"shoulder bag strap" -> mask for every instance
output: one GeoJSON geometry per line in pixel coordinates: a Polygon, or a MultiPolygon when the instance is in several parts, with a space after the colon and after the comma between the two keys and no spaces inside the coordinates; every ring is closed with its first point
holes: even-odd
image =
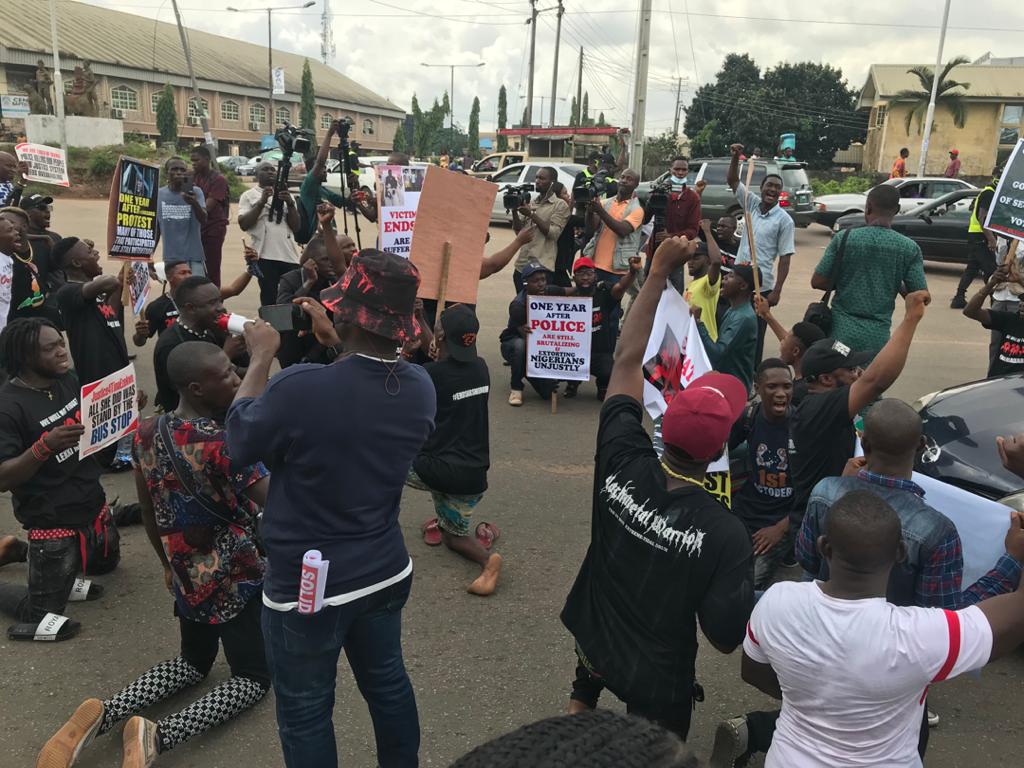
{"type": "Polygon", "coordinates": [[[829,283],[829,289],[824,293],[822,301],[825,305],[829,305],[832,294],[836,288],[840,273],[841,266],[847,242],[853,228],[848,228],[841,234],[836,256],[830,276],[829,283]]]}

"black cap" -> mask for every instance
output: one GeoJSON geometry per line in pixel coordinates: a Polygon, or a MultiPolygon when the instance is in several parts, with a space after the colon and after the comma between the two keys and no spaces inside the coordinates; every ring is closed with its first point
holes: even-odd
{"type": "Polygon", "coordinates": [[[528,262],[521,270],[521,279],[524,281],[534,274],[541,271],[546,272],[551,272],[548,268],[538,262],[528,262]]]}
{"type": "MultiPolygon", "coordinates": [[[[731,272],[740,277],[753,291],[755,287],[753,267],[749,264],[735,264],[731,267],[722,267],[722,272],[731,272]]],[[[760,267],[757,270],[758,284],[762,283],[763,279],[760,267]]]]}
{"type": "Polygon", "coordinates": [[[480,326],[479,321],[475,314],[474,310],[465,304],[456,304],[445,309],[442,313],[440,319],[442,329],[444,333],[449,355],[455,360],[461,362],[471,362],[477,358],[476,342],[480,326]]]}
{"type": "Polygon", "coordinates": [[[842,368],[850,369],[860,367],[868,363],[872,356],[870,352],[860,351],[853,351],[849,346],[830,337],[826,337],[812,344],[804,354],[801,363],[801,371],[804,377],[809,379],[823,374],[827,374],[842,368]]]}
{"type": "Polygon", "coordinates": [[[45,208],[52,204],[53,198],[48,196],[44,196],[39,194],[32,194],[22,198],[19,205],[24,210],[28,210],[45,208]]]}

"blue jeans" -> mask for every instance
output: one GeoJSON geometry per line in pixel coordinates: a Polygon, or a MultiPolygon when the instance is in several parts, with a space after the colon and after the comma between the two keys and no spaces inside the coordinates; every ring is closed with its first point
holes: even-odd
{"type": "Polygon", "coordinates": [[[332,718],[338,658],[343,647],[357,684],[368,705],[374,727],[377,750],[377,762],[380,768],[417,767],[420,732],[414,693],[404,665],[401,646],[401,612],[410,591],[412,577],[340,607],[327,606],[313,616],[264,608],[262,625],[268,661],[275,691],[278,729],[287,768],[336,768],[337,752],[332,718]]]}

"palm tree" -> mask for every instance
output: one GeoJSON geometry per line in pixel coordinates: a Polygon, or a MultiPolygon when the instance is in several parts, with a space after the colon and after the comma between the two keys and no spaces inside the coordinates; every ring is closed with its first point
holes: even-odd
{"type": "MultiPolygon", "coordinates": [[[[945,106],[951,112],[954,125],[958,128],[963,128],[966,121],[966,106],[964,102],[964,93],[953,89],[969,89],[970,83],[947,79],[952,69],[960,65],[970,63],[967,57],[959,56],[947,62],[942,71],[936,96],[936,106],[945,106]]],[[[906,71],[918,77],[922,89],[904,89],[895,94],[893,102],[911,102],[913,106],[907,114],[905,120],[905,128],[908,135],[915,118],[918,122],[918,130],[920,134],[930,99],[934,75],[931,66],[918,65],[906,71]]]]}

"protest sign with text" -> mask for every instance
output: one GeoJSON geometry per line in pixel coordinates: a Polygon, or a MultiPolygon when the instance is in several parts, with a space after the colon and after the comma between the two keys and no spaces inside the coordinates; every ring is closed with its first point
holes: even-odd
{"type": "Polygon", "coordinates": [[[123,368],[97,381],[82,386],[80,399],[81,407],[81,419],[84,429],[79,445],[79,458],[84,458],[100,450],[137,429],[139,415],[136,378],[134,366],[130,363],[123,368]]]}
{"type": "Polygon", "coordinates": [[[111,258],[150,260],[156,247],[157,237],[157,200],[159,185],[159,166],[122,156],[119,160],[114,172],[109,200],[107,249],[111,258]]]}
{"type": "Polygon", "coordinates": [[[413,232],[426,168],[413,166],[377,165],[378,220],[380,235],[380,249],[406,258],[410,257],[413,232]]]}
{"type": "Polygon", "coordinates": [[[994,194],[993,202],[983,223],[984,227],[1018,240],[1024,240],[1024,139],[1019,139],[1007,161],[994,194]]]}
{"type": "Polygon", "coordinates": [[[15,148],[18,160],[27,162],[30,170],[26,176],[28,181],[44,183],[67,187],[69,186],[66,157],[65,153],[62,149],[40,144],[28,143],[19,143],[15,148]]]}
{"type": "Polygon", "coordinates": [[[592,323],[592,297],[527,296],[527,377],[569,381],[588,381],[590,377],[590,358],[592,323]]]}
{"type": "Polygon", "coordinates": [[[410,259],[419,270],[421,282],[417,295],[420,299],[435,300],[439,298],[445,242],[451,247],[445,294],[446,301],[476,304],[484,249],[497,186],[490,182],[430,165],[427,170],[416,218],[410,259]]]}

